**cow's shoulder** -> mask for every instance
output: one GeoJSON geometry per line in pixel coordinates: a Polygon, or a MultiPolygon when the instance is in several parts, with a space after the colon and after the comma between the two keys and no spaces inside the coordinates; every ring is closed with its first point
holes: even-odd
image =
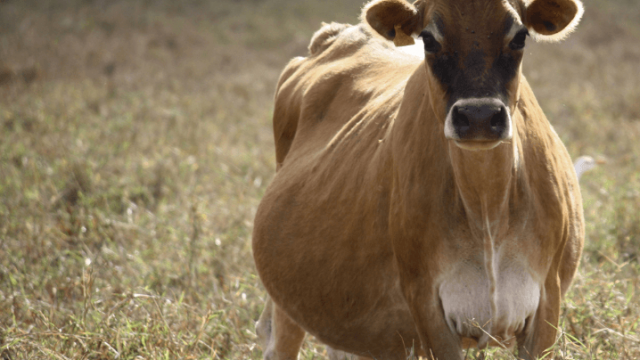
{"type": "Polygon", "coordinates": [[[540,208],[553,218],[560,218],[559,214],[568,212],[572,217],[583,216],[576,210],[582,206],[579,186],[570,156],[560,137],[556,132],[540,106],[526,78],[522,76],[520,87],[520,97],[517,108],[516,120],[520,123],[516,125],[523,147],[522,151],[523,161],[527,170],[525,176],[533,195],[541,202],[540,208]],[[566,210],[565,206],[569,206],[572,210],[566,210]]]}

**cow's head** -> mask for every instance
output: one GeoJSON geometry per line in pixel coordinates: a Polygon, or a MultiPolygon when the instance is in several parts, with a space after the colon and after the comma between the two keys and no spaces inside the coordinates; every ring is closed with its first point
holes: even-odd
{"type": "Polygon", "coordinates": [[[423,39],[428,83],[431,102],[437,116],[443,124],[445,137],[456,142],[459,147],[476,150],[493,148],[503,141],[511,139],[513,132],[511,117],[518,100],[522,58],[527,36],[544,41],[559,41],[573,30],[581,18],[583,10],[580,0],[418,0],[412,5],[403,0],[373,0],[363,9],[363,19],[383,37],[392,40],[398,36],[419,36],[423,39]]]}

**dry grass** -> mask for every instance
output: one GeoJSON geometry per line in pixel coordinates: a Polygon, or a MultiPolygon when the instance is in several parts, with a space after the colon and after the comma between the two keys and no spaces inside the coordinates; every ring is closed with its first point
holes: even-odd
{"type": "MultiPolygon", "coordinates": [[[[98,0],[34,1],[0,0],[0,359],[32,359],[259,359],[253,325],[263,307],[264,292],[255,273],[249,242],[255,209],[275,169],[270,120],[273,92],[279,72],[290,57],[304,54],[308,40],[321,21],[355,22],[361,1],[320,0],[110,1],[98,0]]],[[[640,359],[640,214],[640,148],[637,141],[640,137],[640,5],[633,0],[587,0],[585,21],[570,39],[558,45],[530,44],[524,69],[550,119],[574,157],[583,154],[606,157],[608,163],[582,178],[588,237],[581,270],[563,306],[562,335],[555,350],[559,359],[640,359]]],[[[307,340],[301,358],[322,358],[324,349],[307,340]]],[[[513,358],[498,350],[490,358],[513,358]]]]}

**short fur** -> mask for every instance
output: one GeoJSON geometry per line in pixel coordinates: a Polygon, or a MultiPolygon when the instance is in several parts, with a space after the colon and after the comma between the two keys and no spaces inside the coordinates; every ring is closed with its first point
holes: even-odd
{"type": "Polygon", "coordinates": [[[332,22],[331,24],[323,23],[321,29],[316,32],[313,36],[308,47],[309,55],[313,56],[325,50],[335,41],[335,37],[343,30],[349,26],[349,25],[332,22]]]}
{"type": "MultiPolygon", "coordinates": [[[[501,0],[476,0],[474,5],[464,0],[432,0],[415,4],[413,13],[402,0],[376,0],[365,7],[365,19],[371,23],[354,26],[327,25],[314,36],[312,57],[293,59],[282,73],[277,90],[274,117],[277,172],[258,209],[254,223],[253,248],[257,270],[270,297],[257,326],[266,360],[296,359],[305,331],[332,347],[367,358],[404,360],[412,348],[441,360],[461,360],[463,347],[503,344],[517,349],[521,358],[532,359],[542,355],[555,342],[561,301],[576,271],[584,242],[584,224],[580,191],[569,155],[539,106],[532,91],[518,67],[516,75],[506,85],[514,137],[487,150],[469,151],[444,137],[444,123],[448,107],[448,90],[434,75],[428,61],[403,54],[372,30],[386,32],[399,24],[410,25],[406,34],[419,32],[436,12],[443,16],[444,38],[457,39],[459,45],[474,44],[474,35],[452,25],[463,22],[489,34],[498,33],[503,23],[490,20],[491,14],[502,17],[508,13],[501,0]],[[487,12],[475,19],[467,6],[479,6],[487,12]],[[470,314],[487,323],[473,325],[466,322],[470,314]],[[495,30],[481,27],[497,23],[495,30]]],[[[502,52],[503,37],[482,35],[485,40],[476,46],[486,50],[489,67],[495,48],[502,52]]],[[[514,7],[522,19],[524,3],[514,7]]],[[[479,75],[483,62],[475,63],[479,75]]]]}

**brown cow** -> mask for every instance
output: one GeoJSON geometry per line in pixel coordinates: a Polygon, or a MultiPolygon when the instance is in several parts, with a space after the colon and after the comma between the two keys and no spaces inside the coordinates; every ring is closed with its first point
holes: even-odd
{"type": "Polygon", "coordinates": [[[412,5],[401,0],[374,0],[363,9],[363,23],[356,26],[333,24],[324,26],[311,40],[309,57],[292,59],[281,76],[277,90],[274,118],[277,172],[257,211],[253,236],[253,250],[257,269],[270,298],[257,326],[266,359],[295,359],[306,331],[333,348],[374,359],[405,359],[409,351],[442,360],[462,359],[465,347],[497,345],[517,349],[520,358],[532,359],[542,355],[555,342],[561,301],[576,271],[583,246],[584,226],[580,191],[570,157],[542,111],[521,71],[526,36],[556,42],[574,29],[583,12],[579,0],[419,0],[412,5]],[[389,40],[400,39],[403,44],[411,35],[423,38],[424,59],[397,50],[389,40]]]}

